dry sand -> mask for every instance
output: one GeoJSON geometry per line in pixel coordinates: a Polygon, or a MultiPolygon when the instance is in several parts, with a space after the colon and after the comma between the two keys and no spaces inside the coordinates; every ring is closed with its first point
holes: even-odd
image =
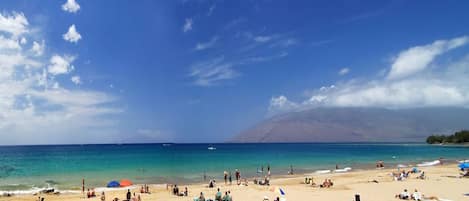
{"type": "MultiPolygon", "coordinates": [[[[222,192],[230,190],[234,201],[262,201],[264,196],[268,196],[271,201],[279,195],[275,192],[270,191],[274,187],[280,187],[286,191],[286,200],[293,201],[318,200],[323,201],[350,201],[354,200],[354,195],[359,192],[362,201],[394,201],[399,200],[393,197],[405,188],[412,192],[416,188],[426,196],[436,196],[442,200],[463,201],[469,200],[469,196],[463,195],[469,192],[469,179],[454,178],[460,174],[455,164],[447,164],[439,166],[420,168],[426,172],[428,178],[425,180],[415,179],[419,174],[411,174],[410,178],[404,181],[393,181],[392,177],[389,175],[392,169],[354,171],[347,173],[343,173],[316,175],[312,175],[314,179],[315,183],[320,183],[326,178],[330,178],[334,183],[333,187],[326,189],[311,186],[302,183],[306,175],[297,175],[281,178],[273,178],[271,181],[271,187],[255,185],[251,181],[248,186],[244,186],[217,184],[222,192]],[[369,182],[376,179],[379,183],[369,182]]],[[[141,194],[142,201],[190,201],[201,192],[204,192],[206,198],[213,199],[216,192],[216,188],[208,189],[206,184],[193,184],[187,186],[189,190],[189,197],[180,197],[174,196],[167,190],[165,185],[150,185],[151,194],[141,194]]],[[[44,195],[27,195],[8,197],[0,197],[1,201],[31,201],[36,200],[38,196],[45,197],[45,201],[76,201],[80,200],[99,201],[99,197],[90,199],[84,198],[84,194],[78,194],[44,195]]],[[[121,201],[125,196],[126,189],[120,189],[106,192],[106,200],[111,200],[117,196],[121,201]]],[[[179,189],[183,189],[185,185],[181,184],[179,189]]],[[[137,187],[131,191],[136,192],[139,188],[137,187]]]]}

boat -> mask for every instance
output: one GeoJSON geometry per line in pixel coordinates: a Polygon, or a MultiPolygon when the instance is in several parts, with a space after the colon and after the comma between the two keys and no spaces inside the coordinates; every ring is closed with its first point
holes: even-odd
{"type": "Polygon", "coordinates": [[[434,166],[442,163],[441,162],[440,160],[436,160],[434,161],[428,162],[424,162],[416,165],[419,167],[423,167],[434,166]]]}
{"type": "Polygon", "coordinates": [[[208,150],[216,150],[216,148],[212,146],[210,146],[209,145],[208,150]]]}
{"type": "Polygon", "coordinates": [[[350,167],[345,167],[347,168],[339,169],[334,170],[335,173],[342,173],[347,172],[352,170],[352,168],[350,167]]]}

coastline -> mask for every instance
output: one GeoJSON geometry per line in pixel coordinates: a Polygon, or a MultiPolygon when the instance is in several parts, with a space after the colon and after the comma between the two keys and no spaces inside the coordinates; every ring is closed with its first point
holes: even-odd
{"type": "MultiPolygon", "coordinates": [[[[363,200],[373,200],[378,194],[381,201],[395,200],[394,194],[401,192],[405,188],[411,190],[418,189],[428,196],[434,196],[448,200],[462,200],[466,198],[463,194],[468,192],[463,187],[469,185],[469,179],[452,178],[458,175],[458,171],[455,163],[446,163],[441,165],[419,168],[428,174],[428,179],[424,180],[415,179],[416,175],[412,175],[407,181],[393,181],[389,174],[397,168],[389,167],[382,169],[356,169],[350,172],[344,173],[317,174],[273,175],[271,182],[271,186],[263,186],[255,185],[249,179],[249,186],[227,185],[219,182],[217,185],[223,191],[231,191],[234,200],[253,201],[258,200],[262,200],[263,196],[267,196],[271,200],[278,195],[271,188],[280,187],[286,191],[286,198],[289,200],[300,200],[305,197],[313,197],[319,200],[325,199],[336,200],[352,200],[355,193],[359,193],[363,200]],[[323,179],[330,178],[335,183],[333,187],[325,189],[313,187],[302,183],[305,177],[309,177],[312,175],[315,183],[320,183],[323,179]],[[374,180],[380,183],[369,182],[374,180]]],[[[151,194],[142,194],[142,200],[167,200],[171,201],[182,200],[190,200],[200,192],[204,192],[207,198],[212,198],[217,188],[207,188],[207,183],[196,183],[192,184],[179,184],[180,188],[188,187],[189,191],[189,197],[179,197],[171,195],[164,184],[150,184],[151,194]]],[[[17,195],[10,197],[0,197],[1,201],[10,201],[17,200],[22,201],[31,200],[40,196],[45,197],[47,201],[61,201],[68,200],[72,201],[83,200],[84,195],[80,193],[66,192],[58,195],[48,195],[44,194],[34,195],[17,195]]],[[[103,189],[106,193],[107,200],[116,197],[120,199],[124,198],[126,190],[130,188],[132,192],[138,191],[140,184],[127,188],[107,189],[97,188],[98,196],[103,189]]],[[[93,198],[89,200],[97,200],[100,198],[93,198]]]]}

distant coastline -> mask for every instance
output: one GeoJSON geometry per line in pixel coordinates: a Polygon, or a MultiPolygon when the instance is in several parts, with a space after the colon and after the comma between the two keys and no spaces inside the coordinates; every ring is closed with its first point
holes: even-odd
{"type": "Polygon", "coordinates": [[[427,136],[426,142],[429,144],[451,145],[469,146],[469,130],[462,130],[450,135],[432,135],[428,137],[427,136]]]}

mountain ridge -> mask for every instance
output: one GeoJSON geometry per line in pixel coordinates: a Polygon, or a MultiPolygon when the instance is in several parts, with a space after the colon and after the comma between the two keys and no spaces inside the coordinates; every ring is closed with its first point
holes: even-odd
{"type": "Polygon", "coordinates": [[[429,135],[437,133],[449,133],[469,127],[469,109],[459,108],[442,108],[385,109],[381,108],[316,108],[302,111],[280,114],[260,122],[252,127],[234,136],[229,142],[239,142],[243,143],[250,142],[400,142],[404,141],[409,142],[424,142],[424,139],[429,135]]]}

